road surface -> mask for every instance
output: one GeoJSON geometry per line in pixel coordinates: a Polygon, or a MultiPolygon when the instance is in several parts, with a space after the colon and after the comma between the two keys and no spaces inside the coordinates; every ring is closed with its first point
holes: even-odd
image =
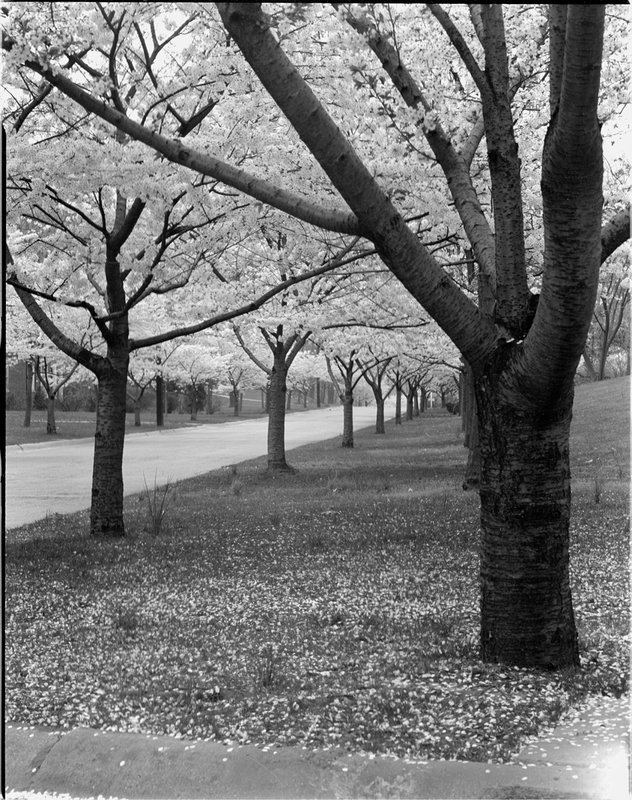
{"type": "MultiPolygon", "coordinates": [[[[145,483],[151,488],[191,477],[263,455],[267,452],[267,418],[175,429],[126,435],[123,466],[125,495],[134,494],[145,490],[145,483]]],[[[89,438],[10,446],[6,448],[6,482],[5,527],[11,528],[43,519],[47,514],[76,512],[90,507],[93,448],[93,437],[89,438]]],[[[290,414],[286,418],[286,450],[312,442],[334,437],[342,434],[342,407],[290,414]]],[[[354,407],[354,429],[375,424],[376,407],[354,407]]]]}

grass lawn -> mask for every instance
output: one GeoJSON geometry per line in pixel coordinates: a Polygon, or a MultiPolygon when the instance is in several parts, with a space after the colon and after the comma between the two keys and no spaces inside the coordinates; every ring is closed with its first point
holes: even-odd
{"type": "MultiPolygon", "coordinates": [[[[24,411],[7,411],[5,417],[5,445],[11,445],[62,440],[67,439],[94,437],[96,420],[95,412],[78,411],[68,412],[55,410],[57,434],[52,435],[46,434],[46,410],[33,410],[30,427],[24,428],[24,411]]],[[[251,419],[265,416],[265,412],[258,409],[244,408],[240,413],[239,417],[235,417],[232,410],[226,407],[211,414],[199,412],[196,421],[191,421],[190,414],[165,413],[163,430],[205,424],[216,424],[234,421],[238,419],[251,419]]],[[[126,435],[157,430],[155,422],[155,410],[151,409],[142,413],[140,427],[135,426],[133,413],[126,414],[126,435]]],[[[291,413],[303,411],[303,407],[297,403],[291,413]]]]}
{"type": "Polygon", "coordinates": [[[478,659],[478,495],[460,490],[465,456],[458,418],[430,412],[400,426],[388,422],[386,436],[376,436],[370,429],[356,434],[354,450],[342,450],[339,439],[290,451],[296,474],[268,475],[264,459],[178,483],[168,494],[161,532],[154,533],[146,495],[127,498],[126,515],[129,537],[124,541],[91,540],[86,534],[87,513],[57,517],[8,533],[5,554],[5,714],[10,721],[65,727],[81,726],[237,742],[331,746],[414,757],[505,761],[531,736],[554,724],[564,711],[593,696],[627,692],[629,635],[628,592],[629,378],[578,388],[572,435],[574,502],[572,530],[572,578],[582,660],[582,670],[557,674],[482,664],[478,659]]]}

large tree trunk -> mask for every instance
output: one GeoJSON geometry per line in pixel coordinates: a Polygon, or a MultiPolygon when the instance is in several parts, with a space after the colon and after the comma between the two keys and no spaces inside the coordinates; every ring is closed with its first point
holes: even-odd
{"type": "Polygon", "coordinates": [[[465,438],[464,444],[468,449],[468,456],[463,485],[464,490],[475,488],[479,487],[480,477],[480,466],[481,460],[475,392],[472,371],[466,363],[462,374],[465,404],[465,411],[463,419],[465,438]]]}
{"type": "Polygon", "coordinates": [[[569,584],[569,532],[570,498],[569,437],[573,394],[571,389],[565,397],[545,412],[529,412],[523,397],[498,388],[498,380],[484,378],[478,380],[476,387],[482,465],[480,486],[482,535],[481,550],[481,657],[486,661],[549,669],[579,664],[578,645],[569,584]]]}
{"type": "Polygon", "coordinates": [[[396,397],[395,420],[395,425],[402,425],[402,391],[399,382],[396,386],[396,397]]]}
{"type": "Polygon", "coordinates": [[[287,382],[287,370],[283,350],[280,346],[274,356],[274,364],[270,375],[268,396],[269,400],[267,449],[268,453],[268,470],[289,470],[285,455],[285,425],[287,382]]]}
{"type": "Polygon", "coordinates": [[[110,357],[108,364],[98,376],[97,412],[92,485],[92,498],[90,522],[92,535],[114,536],[125,536],[123,516],[123,452],[125,432],[126,392],[128,357],[126,353],[115,359],[110,357]]]}

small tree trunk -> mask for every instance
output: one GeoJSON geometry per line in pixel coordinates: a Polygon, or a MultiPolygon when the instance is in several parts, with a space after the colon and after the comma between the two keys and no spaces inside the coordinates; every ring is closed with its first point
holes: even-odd
{"type": "Polygon", "coordinates": [[[483,660],[525,667],[555,669],[579,664],[578,647],[569,583],[569,531],[570,497],[569,440],[573,390],[545,415],[540,411],[530,413],[523,398],[503,396],[490,380],[480,379],[476,391],[482,459],[480,492],[482,536],[481,545],[481,656],[483,660]]]}
{"type": "Polygon", "coordinates": [[[395,421],[395,425],[402,425],[402,392],[401,388],[398,383],[396,386],[396,398],[395,421]]]}
{"type": "Polygon", "coordinates": [[[197,421],[197,393],[196,388],[198,388],[194,385],[190,387],[190,421],[197,421]]]}
{"type": "Polygon", "coordinates": [[[156,379],[156,423],[157,427],[164,427],[164,389],[165,389],[163,377],[157,374],[156,379]]]}
{"type": "Polygon", "coordinates": [[[31,424],[33,390],[33,375],[34,371],[32,362],[28,360],[25,365],[25,413],[23,426],[28,428],[31,424]]]}
{"type": "Polygon", "coordinates": [[[377,410],[376,411],[376,434],[385,434],[385,413],[384,409],[385,405],[385,401],[380,385],[371,385],[373,392],[377,410]]]}
{"type": "Polygon", "coordinates": [[[47,427],[46,431],[47,435],[56,435],[57,433],[56,427],[55,408],[55,395],[48,395],[47,402],[47,427]]]}
{"type": "Polygon", "coordinates": [[[90,519],[91,534],[114,537],[125,535],[123,516],[123,451],[125,432],[126,392],[128,356],[124,355],[115,360],[111,357],[108,365],[98,377],[97,411],[92,486],[92,499],[90,519]]]}
{"type": "Polygon", "coordinates": [[[139,397],[134,400],[134,427],[141,427],[141,401],[139,397]]]}
{"type": "Polygon", "coordinates": [[[413,410],[414,406],[413,393],[412,389],[406,396],[406,420],[413,420],[413,410]]]}
{"type": "Polygon", "coordinates": [[[287,370],[284,358],[284,354],[281,352],[274,355],[274,364],[270,377],[268,394],[269,400],[267,449],[268,453],[268,470],[289,470],[285,455],[285,420],[287,384],[286,386],[287,370]]]}
{"type": "Polygon", "coordinates": [[[291,409],[291,405],[292,391],[290,391],[292,390],[286,391],[286,411],[290,411],[291,409]]]}
{"type": "Polygon", "coordinates": [[[233,416],[238,418],[239,414],[239,392],[237,388],[235,388],[232,393],[233,403],[233,416]]]}
{"type": "Polygon", "coordinates": [[[342,448],[354,448],[353,427],[353,394],[351,390],[346,390],[343,396],[340,397],[343,404],[343,425],[342,448]]]}
{"type": "Polygon", "coordinates": [[[315,392],[316,396],[316,400],[317,408],[321,408],[321,395],[320,378],[316,378],[316,388],[315,392]]]}

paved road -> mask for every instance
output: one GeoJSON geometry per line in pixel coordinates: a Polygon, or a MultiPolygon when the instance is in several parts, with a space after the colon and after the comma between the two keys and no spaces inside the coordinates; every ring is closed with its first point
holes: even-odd
{"type": "MultiPolygon", "coordinates": [[[[266,454],[267,420],[262,418],[214,425],[204,425],[182,429],[130,434],[126,438],[124,453],[124,482],[126,495],[143,491],[146,486],[161,485],[208,472],[215,469],[266,454]]],[[[6,481],[5,526],[10,528],[36,521],[51,513],[69,513],[90,507],[93,443],[93,438],[31,444],[6,447],[6,481]]],[[[312,442],[334,437],[342,433],[342,407],[290,414],[286,418],[286,450],[312,442]]],[[[354,425],[356,429],[375,424],[375,407],[359,407],[354,409],[354,425]]]]}

